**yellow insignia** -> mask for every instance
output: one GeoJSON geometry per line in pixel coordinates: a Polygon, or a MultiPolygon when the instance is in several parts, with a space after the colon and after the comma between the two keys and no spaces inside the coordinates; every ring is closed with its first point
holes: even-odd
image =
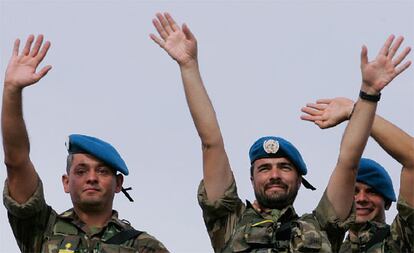
{"type": "Polygon", "coordinates": [[[60,249],[58,253],[72,253],[76,252],[74,250],[70,250],[70,249],[72,246],[72,244],[70,243],[66,243],[65,245],[65,249],[60,249]]]}

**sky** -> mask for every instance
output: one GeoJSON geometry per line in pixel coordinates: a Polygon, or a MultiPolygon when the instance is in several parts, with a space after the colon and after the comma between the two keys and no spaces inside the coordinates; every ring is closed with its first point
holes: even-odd
{"type": "MultiPolygon", "coordinates": [[[[248,148],[258,137],[266,135],[282,136],[294,143],[301,152],[309,168],[306,178],[319,189],[312,192],[304,188],[300,190],[294,206],[299,214],[310,212],[315,208],[325,188],[338,156],[340,142],[345,123],[333,129],[321,130],[314,124],[299,120],[302,106],[317,99],[343,96],[356,100],[361,82],[359,65],[361,45],[365,44],[368,48],[369,60],[373,58],[389,34],[404,35],[404,45],[414,46],[414,0],[337,1],[319,0],[269,1],[187,1],[43,0],[0,0],[0,79],[4,80],[4,74],[15,38],[25,39],[30,34],[42,34],[53,43],[42,65],[50,64],[54,67],[40,82],[24,90],[24,115],[31,143],[31,159],[43,181],[46,200],[58,213],[73,207],[69,195],[64,193],[60,178],[65,171],[66,151],[64,143],[70,133],[80,133],[96,136],[113,144],[121,154],[129,167],[130,173],[123,185],[133,187],[131,194],[135,200],[132,204],[121,194],[115,195],[114,208],[137,229],[146,231],[164,243],[171,252],[191,253],[213,252],[196,198],[196,191],[202,175],[201,145],[186,104],[178,67],[176,63],[148,37],[149,33],[155,32],[151,22],[156,12],[169,11],[178,23],[186,22],[198,40],[200,67],[206,88],[214,105],[223,135],[226,149],[236,180],[240,198],[253,200],[254,196],[249,177],[248,148]]],[[[377,112],[410,134],[414,136],[414,72],[412,66],[383,90],[377,112]]],[[[371,138],[363,155],[377,161],[389,171],[394,183],[394,189],[398,193],[401,166],[384,152],[371,138]]],[[[0,209],[0,252],[19,252],[8,222],[5,207],[0,209]]],[[[396,214],[395,203],[387,213],[387,221],[391,222],[396,214]]],[[[0,170],[0,182],[6,180],[6,170],[3,164],[0,170]]],[[[5,157],[0,151],[0,161],[5,157]]],[[[407,57],[413,61],[413,54],[407,57]]]]}

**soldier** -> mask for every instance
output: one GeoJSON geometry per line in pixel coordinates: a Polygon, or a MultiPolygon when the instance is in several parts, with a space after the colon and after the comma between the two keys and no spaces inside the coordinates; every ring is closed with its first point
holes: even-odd
{"type": "Polygon", "coordinates": [[[32,48],[34,36],[30,35],[22,52],[19,53],[19,39],[15,41],[13,53],[6,72],[3,93],[2,118],[2,126],[4,157],[7,170],[7,179],[5,183],[3,198],[8,212],[9,221],[21,252],[63,253],[78,252],[168,252],[166,248],[153,237],[144,232],[135,230],[128,222],[119,219],[116,211],[112,209],[114,194],[122,191],[127,192],[122,188],[123,174],[128,176],[128,168],[118,152],[108,143],[93,137],[75,134],[69,137],[68,145],[67,174],[62,176],[62,180],[65,192],[69,193],[74,207],[59,215],[45,202],[42,183],[29,156],[29,140],[22,113],[22,92],[25,87],[35,84],[51,70],[49,65],[36,72],[38,66],[46,55],[50,46],[50,42],[43,43],[43,36],[39,34],[32,48]]]}
{"type": "MultiPolygon", "coordinates": [[[[307,188],[313,188],[303,177],[307,172],[306,166],[298,150],[288,141],[280,137],[270,136],[259,138],[252,146],[249,153],[251,164],[251,180],[256,198],[255,202],[243,204],[238,196],[235,182],[226,153],[223,140],[215,113],[201,78],[198,65],[196,39],[186,24],[179,27],[167,12],[163,15],[158,13],[153,23],[160,37],[150,34],[151,39],[167,52],[179,64],[188,105],[194,122],[202,143],[203,165],[203,179],[198,190],[198,198],[211,242],[215,252],[332,252],[331,246],[337,250],[344,236],[337,230],[343,230],[347,219],[351,211],[357,166],[367,140],[377,105],[367,99],[375,97],[388,82],[383,82],[382,72],[391,59],[381,62],[368,62],[365,46],[362,53],[362,65],[363,83],[361,87],[361,97],[356,104],[354,114],[344,134],[339,159],[324,195],[313,213],[299,217],[292,206],[301,183],[307,188]]],[[[381,57],[387,54],[394,38],[390,36],[380,53],[381,57]]],[[[397,69],[398,73],[405,69],[404,65],[397,69]]],[[[391,80],[398,74],[385,76],[391,80]]]]}
{"type": "MultiPolygon", "coordinates": [[[[361,159],[357,176],[355,190],[356,223],[351,228],[348,236],[342,246],[340,252],[414,252],[414,193],[413,189],[414,181],[414,138],[390,122],[376,114],[372,128],[371,135],[385,151],[402,165],[400,184],[400,191],[397,206],[398,213],[390,227],[386,224],[385,213],[396,199],[391,179],[385,169],[378,163],[370,159],[361,159]]],[[[306,113],[302,119],[314,122],[322,129],[333,127],[349,119],[354,105],[354,101],[341,97],[317,100],[316,103],[310,103],[301,110],[306,113]]]]}

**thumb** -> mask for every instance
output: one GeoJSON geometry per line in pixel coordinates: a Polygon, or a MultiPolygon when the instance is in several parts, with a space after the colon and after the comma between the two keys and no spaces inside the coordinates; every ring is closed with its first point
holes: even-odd
{"type": "Polygon", "coordinates": [[[186,39],[194,41],[196,40],[195,37],[189,28],[187,24],[184,23],[182,26],[182,31],[183,31],[186,38],[186,39]]]}
{"type": "Polygon", "coordinates": [[[368,59],[367,52],[368,50],[366,46],[364,45],[363,44],[361,51],[361,66],[363,66],[367,64],[368,63],[368,59]]]}
{"type": "Polygon", "coordinates": [[[51,71],[52,67],[51,65],[46,65],[48,66],[43,67],[39,72],[34,74],[34,78],[36,82],[38,81],[46,75],[49,71],[50,69],[51,71]]]}

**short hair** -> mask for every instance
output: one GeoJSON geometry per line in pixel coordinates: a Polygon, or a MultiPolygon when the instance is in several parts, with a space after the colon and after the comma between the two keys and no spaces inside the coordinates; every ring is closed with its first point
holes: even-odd
{"type": "Polygon", "coordinates": [[[72,153],[68,154],[66,161],[66,173],[69,174],[71,166],[72,166],[73,159],[74,157],[72,153]]]}

